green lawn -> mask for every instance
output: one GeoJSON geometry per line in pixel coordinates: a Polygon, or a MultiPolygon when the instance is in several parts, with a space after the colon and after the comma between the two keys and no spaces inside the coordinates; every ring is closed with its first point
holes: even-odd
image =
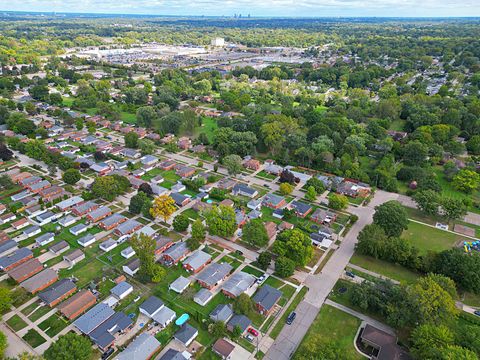
{"type": "Polygon", "coordinates": [[[258,270],[252,267],[247,265],[242,270],[243,272],[248,273],[255,276],[255,277],[259,277],[265,274],[264,273],[264,272],[260,270],[258,270]]]}
{"type": "Polygon", "coordinates": [[[23,338],[28,344],[34,348],[35,348],[47,341],[36,331],[37,330],[31,329],[23,336],[23,338]]]}
{"type": "Polygon", "coordinates": [[[28,316],[29,319],[34,322],[42,317],[52,310],[51,308],[46,306],[39,307],[36,311],[28,316]]]}
{"type": "Polygon", "coordinates": [[[16,315],[14,315],[9,319],[5,322],[15,331],[18,331],[22,329],[27,326],[27,324],[20,316],[16,315]]]}
{"type": "Polygon", "coordinates": [[[68,324],[68,322],[56,314],[55,314],[50,317],[38,325],[40,329],[42,329],[48,336],[53,337],[56,335],[65,328],[68,324]]]}
{"type": "Polygon", "coordinates": [[[270,333],[270,337],[274,339],[276,339],[285,325],[288,315],[295,310],[298,305],[303,299],[307,293],[308,289],[307,287],[303,287],[295,296],[295,297],[291,303],[270,333]]]}
{"type": "Polygon", "coordinates": [[[399,265],[394,264],[367,256],[362,255],[354,254],[350,260],[350,264],[351,263],[384,276],[398,281],[402,283],[414,283],[419,276],[420,275],[403,267],[399,265]]]}
{"type": "Polygon", "coordinates": [[[457,234],[455,234],[425,225],[409,221],[408,229],[403,232],[402,237],[403,238],[408,240],[420,250],[420,254],[425,254],[429,251],[439,252],[450,249],[456,245],[464,241],[470,241],[469,239],[457,234]]]}
{"type": "Polygon", "coordinates": [[[209,117],[202,117],[202,127],[201,127],[197,130],[198,134],[203,133],[205,133],[210,143],[213,143],[214,139],[214,133],[217,128],[218,128],[217,121],[215,118],[209,117]]]}
{"type": "Polygon", "coordinates": [[[324,304],[305,337],[302,341],[293,359],[301,359],[302,348],[310,347],[310,344],[321,347],[322,344],[334,342],[336,347],[341,350],[340,352],[345,354],[345,358],[352,359],[364,359],[355,349],[353,343],[357,330],[361,323],[359,319],[330,306],[324,304]]]}

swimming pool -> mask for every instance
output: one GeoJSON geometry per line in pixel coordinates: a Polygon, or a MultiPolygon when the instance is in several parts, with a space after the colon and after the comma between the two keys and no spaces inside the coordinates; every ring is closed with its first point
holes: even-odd
{"type": "Polygon", "coordinates": [[[181,326],[188,321],[189,317],[190,316],[186,313],[185,313],[181,315],[175,322],[176,325],[181,326]]]}
{"type": "Polygon", "coordinates": [[[209,199],[205,201],[209,204],[213,203],[214,202],[210,199],[209,199]]]}

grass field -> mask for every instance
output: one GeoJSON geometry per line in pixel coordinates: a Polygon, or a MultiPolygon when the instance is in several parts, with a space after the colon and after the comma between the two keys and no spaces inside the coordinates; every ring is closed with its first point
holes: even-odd
{"type": "Polygon", "coordinates": [[[303,287],[295,296],[291,303],[270,333],[270,337],[274,339],[276,339],[278,335],[279,335],[285,324],[288,316],[291,312],[295,310],[295,309],[305,296],[308,290],[308,288],[307,287],[303,287]]]}
{"type": "Polygon", "coordinates": [[[27,325],[27,324],[20,316],[16,315],[14,315],[9,319],[5,322],[15,331],[18,331],[26,327],[27,325]]]}
{"type": "Polygon", "coordinates": [[[58,315],[56,314],[55,314],[50,317],[38,325],[38,327],[44,331],[48,336],[52,337],[54,336],[64,329],[68,324],[65,320],[58,315]]]}
{"type": "Polygon", "coordinates": [[[31,329],[23,336],[23,338],[28,344],[34,348],[35,348],[47,341],[36,331],[37,330],[31,329]]]}
{"type": "Polygon", "coordinates": [[[355,349],[353,343],[356,333],[360,324],[360,320],[354,317],[328,305],[324,305],[308,331],[305,337],[302,341],[293,359],[300,359],[299,353],[301,353],[303,348],[307,347],[309,343],[314,342],[317,346],[321,347],[321,345],[333,342],[337,348],[341,350],[340,352],[345,354],[345,358],[352,359],[364,359],[355,349]]]}
{"type": "Polygon", "coordinates": [[[215,118],[207,117],[203,117],[202,120],[203,123],[201,128],[198,129],[198,133],[204,133],[208,136],[207,137],[211,144],[212,143],[214,139],[214,133],[217,128],[218,128],[217,121],[215,118]]]}
{"type": "Polygon", "coordinates": [[[450,249],[460,242],[469,241],[468,239],[462,236],[414,222],[409,221],[408,229],[403,232],[402,238],[409,240],[412,244],[418,248],[421,254],[425,254],[429,251],[440,252],[444,250],[450,249]]]}
{"type": "Polygon", "coordinates": [[[419,274],[411,271],[399,265],[394,264],[370,257],[356,254],[350,259],[350,263],[357,265],[367,270],[369,270],[384,276],[398,281],[402,283],[412,283],[418,278],[419,274]]]}

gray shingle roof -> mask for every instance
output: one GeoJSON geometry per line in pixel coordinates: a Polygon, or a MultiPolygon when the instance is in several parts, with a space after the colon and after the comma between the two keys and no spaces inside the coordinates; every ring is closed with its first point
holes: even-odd
{"type": "Polygon", "coordinates": [[[144,310],[146,312],[151,315],[158,311],[160,309],[164,306],[164,304],[162,300],[155,296],[151,296],[140,305],[140,309],[144,310]]]}
{"type": "Polygon", "coordinates": [[[213,286],[223,279],[231,272],[233,268],[230,264],[226,263],[219,264],[217,263],[213,263],[198,274],[197,279],[208,285],[213,286]]]}
{"type": "Polygon", "coordinates": [[[238,315],[236,314],[228,321],[227,326],[233,330],[235,326],[239,326],[243,333],[250,325],[251,321],[249,318],[244,315],[238,315]]]}
{"type": "Polygon", "coordinates": [[[158,350],[161,345],[159,341],[156,338],[149,334],[144,332],[137,337],[134,341],[129,344],[127,348],[118,355],[117,360],[146,360],[150,358],[152,354],[158,350]]]}
{"type": "Polygon", "coordinates": [[[131,285],[125,281],[122,281],[110,290],[111,293],[116,296],[119,297],[131,289],[133,289],[132,285],[131,285]]]}
{"type": "Polygon", "coordinates": [[[183,256],[189,251],[188,246],[186,242],[177,242],[165,251],[164,254],[169,256],[175,261],[179,260],[183,256]]]}
{"type": "Polygon", "coordinates": [[[264,285],[256,293],[253,298],[254,302],[259,304],[268,311],[275,305],[282,295],[281,291],[268,285],[264,285]]]}
{"type": "Polygon", "coordinates": [[[204,265],[211,259],[211,255],[208,254],[200,250],[199,250],[195,252],[183,262],[183,265],[187,265],[191,266],[194,270],[199,268],[204,265]]]}
{"type": "Polygon", "coordinates": [[[211,312],[210,317],[213,321],[221,321],[226,322],[230,319],[233,314],[233,310],[231,305],[224,304],[220,304],[211,312]]]}
{"type": "Polygon", "coordinates": [[[235,296],[238,296],[244,292],[249,288],[255,283],[256,279],[253,275],[243,272],[238,272],[233,275],[230,279],[228,279],[222,287],[222,289],[235,296]]]}
{"type": "Polygon", "coordinates": [[[156,322],[162,325],[163,326],[167,325],[167,322],[174,319],[176,316],[175,312],[171,309],[165,306],[158,311],[158,312],[154,314],[153,319],[156,322]]]}
{"type": "Polygon", "coordinates": [[[0,259],[0,269],[2,269],[6,268],[19,261],[32,255],[33,254],[31,250],[27,248],[21,248],[8,255],[1,258],[0,259]]]}
{"type": "Polygon", "coordinates": [[[23,288],[29,292],[33,292],[46,284],[50,283],[57,279],[58,277],[57,273],[53,269],[47,268],[26,280],[20,284],[23,288]]]}
{"type": "Polygon", "coordinates": [[[75,321],[73,324],[76,327],[83,333],[88,335],[91,332],[103,322],[109,318],[115,313],[114,310],[107,305],[103,303],[99,303],[75,321]]]}
{"type": "Polygon", "coordinates": [[[174,338],[178,340],[184,344],[186,344],[193,338],[198,334],[198,330],[193,327],[187,323],[188,324],[185,324],[175,333],[174,338]]]}
{"type": "Polygon", "coordinates": [[[62,296],[75,289],[76,289],[76,285],[72,281],[68,279],[61,279],[49,287],[45,290],[39,293],[38,295],[41,300],[47,304],[49,304],[60,298],[62,296]]]}

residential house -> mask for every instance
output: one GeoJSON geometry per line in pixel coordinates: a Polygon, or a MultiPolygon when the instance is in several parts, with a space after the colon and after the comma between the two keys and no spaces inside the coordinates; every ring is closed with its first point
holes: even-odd
{"type": "Polygon", "coordinates": [[[48,244],[54,240],[54,233],[49,232],[41,235],[35,239],[37,246],[43,246],[48,244]]]}
{"type": "Polygon", "coordinates": [[[176,167],[176,174],[181,177],[184,178],[190,177],[195,174],[195,169],[191,167],[187,166],[180,165],[176,167]]]}
{"type": "Polygon", "coordinates": [[[109,165],[103,162],[99,162],[101,163],[95,163],[90,166],[90,169],[94,171],[99,176],[103,176],[107,174],[107,173],[111,171],[111,169],[109,165]]]}
{"type": "Polygon", "coordinates": [[[326,236],[322,234],[315,233],[311,233],[310,236],[311,242],[312,240],[312,245],[326,249],[328,249],[331,245],[334,242],[331,240],[326,236]]]}
{"type": "Polygon", "coordinates": [[[56,243],[49,247],[49,251],[53,253],[53,254],[57,256],[68,250],[70,247],[70,245],[65,241],[63,240],[56,243]]]}
{"type": "Polygon", "coordinates": [[[33,184],[28,185],[27,188],[33,193],[38,193],[43,190],[50,187],[51,185],[50,181],[44,180],[33,184]]]}
{"type": "Polygon", "coordinates": [[[58,223],[60,225],[63,227],[68,227],[74,224],[77,220],[77,218],[71,215],[67,215],[59,220],[58,223]]]}
{"type": "Polygon", "coordinates": [[[171,309],[165,306],[163,306],[158,312],[154,314],[152,318],[155,323],[160,325],[163,328],[167,327],[176,317],[176,313],[171,309]]]}
{"type": "Polygon", "coordinates": [[[271,193],[264,195],[263,201],[261,205],[269,207],[273,209],[278,209],[286,205],[286,201],[284,197],[271,193]]]}
{"type": "Polygon", "coordinates": [[[182,207],[189,203],[191,200],[190,198],[182,194],[178,193],[171,193],[170,196],[175,202],[176,205],[180,207],[182,207]]]}
{"type": "Polygon", "coordinates": [[[76,196],[69,198],[60,202],[56,204],[56,206],[59,210],[63,212],[66,211],[72,207],[76,206],[84,202],[83,198],[82,198],[79,196],[76,196]]]}
{"type": "Polygon", "coordinates": [[[99,224],[100,227],[106,231],[111,230],[129,219],[120,214],[116,213],[114,213],[114,214],[102,220],[99,224]]]}
{"type": "Polygon", "coordinates": [[[211,255],[200,250],[197,250],[183,262],[183,266],[186,270],[195,274],[202,270],[204,267],[208,265],[211,261],[212,260],[211,255]]]}
{"type": "Polygon", "coordinates": [[[174,338],[182,343],[187,347],[191,344],[198,334],[198,330],[194,328],[190,325],[186,323],[175,333],[174,338]]]}
{"type": "Polygon", "coordinates": [[[165,160],[160,163],[159,166],[162,170],[167,171],[171,170],[175,167],[176,163],[175,161],[171,160],[165,160]]]}
{"type": "Polygon", "coordinates": [[[379,360],[411,359],[410,356],[398,345],[396,336],[379,329],[367,323],[363,329],[359,332],[360,340],[366,348],[371,348],[375,349],[374,354],[370,359],[379,360]]]}
{"type": "Polygon", "coordinates": [[[6,224],[16,219],[16,215],[12,213],[6,213],[8,214],[1,215],[0,218],[0,224],[6,224]]]}
{"type": "Polygon", "coordinates": [[[63,302],[57,307],[61,314],[67,318],[67,319],[72,320],[79,316],[96,303],[96,298],[90,290],[84,289],[75,294],[63,302]]]}
{"type": "Polygon", "coordinates": [[[192,357],[191,356],[187,351],[186,355],[185,352],[181,352],[172,348],[170,348],[157,360],[188,360],[192,357]]]}
{"type": "Polygon", "coordinates": [[[222,286],[222,292],[227,296],[231,298],[235,298],[246,291],[256,282],[256,278],[252,275],[244,272],[237,272],[232,275],[222,286]]]}
{"type": "Polygon", "coordinates": [[[140,305],[139,310],[140,312],[150,318],[151,318],[157,313],[164,307],[164,304],[162,300],[155,296],[151,296],[147,299],[140,305]]]}
{"type": "Polygon", "coordinates": [[[95,223],[112,214],[112,212],[110,208],[106,206],[102,206],[90,212],[86,217],[88,221],[93,222],[95,223]]]}
{"type": "Polygon", "coordinates": [[[74,293],[77,289],[76,285],[69,279],[64,278],[58,281],[51,285],[47,288],[38,294],[40,300],[50,307],[54,307],[62,301],[74,293]]]}
{"type": "Polygon", "coordinates": [[[17,242],[14,240],[7,240],[0,242],[0,257],[5,256],[10,254],[18,249],[17,242]]]}
{"type": "Polygon", "coordinates": [[[93,244],[96,240],[95,236],[91,234],[88,234],[79,239],[77,241],[78,244],[84,247],[87,247],[93,244]]]}
{"type": "Polygon", "coordinates": [[[177,141],[177,145],[180,149],[184,150],[188,150],[192,145],[192,140],[187,137],[182,137],[177,141]]]}
{"type": "Polygon", "coordinates": [[[233,187],[232,192],[233,195],[240,195],[252,198],[256,197],[258,195],[258,191],[246,185],[239,183],[233,187]]]}
{"type": "Polygon", "coordinates": [[[58,274],[53,269],[47,268],[29,278],[21,283],[20,286],[24,288],[28,293],[34,294],[46,288],[54,283],[58,280],[58,274]]]}
{"type": "Polygon", "coordinates": [[[235,345],[222,338],[218,338],[212,347],[212,351],[216,354],[223,360],[228,360],[232,359],[232,354],[235,348],[235,345]]]}
{"type": "Polygon", "coordinates": [[[205,288],[202,288],[197,292],[193,298],[194,302],[202,306],[205,306],[213,297],[213,293],[205,288]]]}
{"type": "Polygon", "coordinates": [[[268,315],[274,307],[282,295],[281,291],[268,285],[263,285],[260,289],[259,288],[253,298],[257,311],[263,315],[268,315]]]}
{"type": "Polygon", "coordinates": [[[171,192],[174,193],[179,193],[186,190],[186,186],[182,183],[180,182],[178,182],[171,187],[171,192]]]}
{"type": "Polygon", "coordinates": [[[35,217],[35,221],[39,226],[43,226],[57,219],[62,216],[61,212],[56,214],[51,211],[47,211],[35,217]]]}
{"type": "Polygon", "coordinates": [[[99,207],[99,205],[92,201],[88,201],[83,203],[82,203],[73,207],[71,212],[77,216],[83,216],[99,207]]]}
{"type": "Polygon", "coordinates": [[[112,316],[102,323],[92,331],[89,335],[90,339],[98,346],[101,351],[104,351],[113,345],[117,337],[123,334],[131,328],[133,323],[131,318],[126,315],[122,312],[115,312],[112,316]]]}
{"type": "Polygon", "coordinates": [[[148,360],[152,358],[157,352],[161,347],[161,343],[153,336],[147,332],[143,332],[137,337],[118,355],[117,354],[116,360],[148,360]]]}
{"type": "Polygon", "coordinates": [[[233,308],[230,304],[219,304],[210,314],[209,316],[211,320],[216,322],[221,321],[225,323],[227,323],[230,318],[234,315],[233,308]]]}
{"type": "Polygon", "coordinates": [[[119,236],[129,235],[143,227],[143,224],[133,219],[129,219],[119,225],[118,225],[114,231],[115,234],[119,236]]]}
{"type": "Polygon", "coordinates": [[[12,227],[16,230],[19,230],[29,225],[30,224],[26,218],[22,218],[12,223],[12,227]]]}
{"type": "Polygon", "coordinates": [[[8,275],[15,281],[18,283],[22,282],[27,279],[41,271],[44,268],[42,263],[36,258],[33,258],[8,271],[7,270],[8,275]]]}
{"type": "Polygon", "coordinates": [[[190,251],[186,242],[177,242],[166,250],[164,251],[162,256],[165,263],[169,265],[176,264],[180,261],[181,261],[187,256],[190,251]]]}
{"type": "Polygon", "coordinates": [[[227,263],[213,263],[206,268],[197,276],[197,280],[200,285],[205,288],[210,290],[226,279],[233,269],[231,265],[227,263]]]}
{"type": "Polygon", "coordinates": [[[248,169],[256,171],[260,169],[261,164],[260,161],[255,159],[250,158],[243,161],[243,166],[248,169]]]}
{"type": "Polygon", "coordinates": [[[88,227],[89,226],[83,223],[80,223],[74,226],[69,229],[69,232],[74,235],[77,236],[86,231],[87,231],[88,227]]]}
{"type": "Polygon", "coordinates": [[[122,266],[122,270],[129,275],[133,277],[138,271],[140,267],[140,261],[138,258],[134,258],[122,266]]]}
{"type": "Polygon", "coordinates": [[[42,229],[38,226],[36,224],[25,229],[22,233],[25,238],[29,238],[36,235],[41,233],[42,229]]]}
{"type": "Polygon", "coordinates": [[[228,190],[232,190],[233,188],[237,183],[235,180],[227,178],[224,178],[219,181],[218,180],[217,186],[219,189],[228,190]]]}
{"type": "Polygon", "coordinates": [[[241,331],[241,335],[244,335],[246,332],[251,323],[250,319],[244,315],[235,314],[228,322],[227,325],[227,330],[231,332],[233,332],[236,326],[238,326],[239,327],[241,331]]]}
{"type": "Polygon", "coordinates": [[[132,159],[136,159],[141,157],[141,153],[137,150],[128,148],[124,148],[124,149],[120,151],[120,153],[121,155],[132,159]]]}
{"type": "Polygon", "coordinates": [[[69,265],[71,269],[75,264],[76,264],[84,259],[85,259],[85,255],[82,250],[78,249],[73,249],[72,251],[67,254],[63,256],[64,261],[66,261],[69,265]]]}
{"type": "Polygon", "coordinates": [[[127,259],[131,258],[134,254],[135,256],[135,252],[131,246],[128,247],[121,251],[121,256],[127,259]]]}
{"type": "Polygon", "coordinates": [[[296,201],[292,201],[289,205],[290,208],[294,210],[296,215],[299,217],[304,218],[313,210],[312,206],[306,203],[300,201],[294,200],[296,201]]]}
{"type": "Polygon", "coordinates": [[[326,210],[319,208],[318,207],[312,215],[311,214],[310,220],[311,220],[319,224],[324,224],[328,225],[332,223],[336,220],[336,213],[332,212],[333,211],[326,210]]]}
{"type": "Polygon", "coordinates": [[[100,244],[99,248],[105,252],[108,252],[112,250],[118,246],[118,242],[111,238],[108,238],[108,239],[100,244]]]}
{"type": "Polygon", "coordinates": [[[103,303],[99,303],[92,308],[87,312],[75,321],[73,324],[82,334],[88,335],[101,324],[115,314],[115,312],[112,308],[107,305],[103,303]]]}
{"type": "Polygon", "coordinates": [[[133,286],[126,282],[127,281],[122,281],[111,289],[110,292],[113,296],[115,296],[118,300],[122,300],[123,299],[133,292],[133,286]]]}

